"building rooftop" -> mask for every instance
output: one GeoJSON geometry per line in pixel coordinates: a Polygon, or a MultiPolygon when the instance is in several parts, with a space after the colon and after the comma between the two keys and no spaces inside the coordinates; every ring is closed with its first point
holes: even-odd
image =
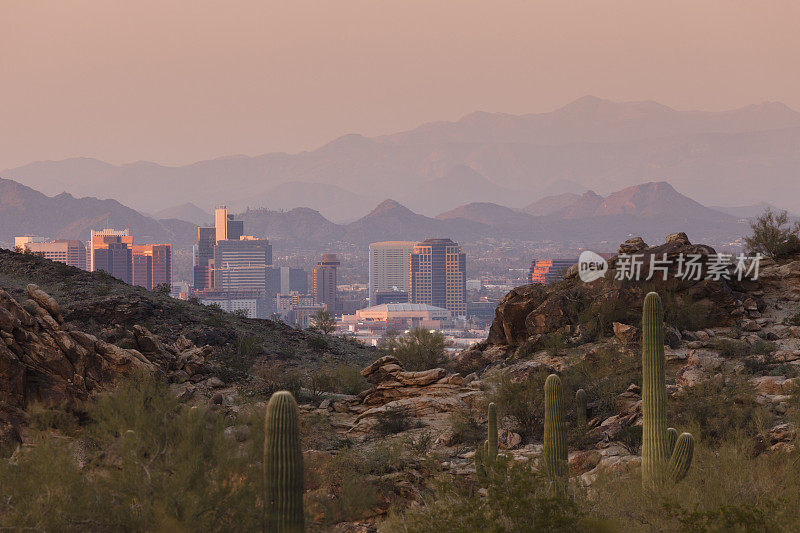
{"type": "Polygon", "coordinates": [[[367,308],[366,310],[373,311],[401,312],[422,311],[448,311],[446,309],[426,304],[412,303],[388,303],[367,308]]]}

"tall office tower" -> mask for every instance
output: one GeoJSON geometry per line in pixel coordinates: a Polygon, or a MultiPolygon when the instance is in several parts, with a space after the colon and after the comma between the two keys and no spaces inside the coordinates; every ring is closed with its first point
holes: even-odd
{"type": "Polygon", "coordinates": [[[214,221],[214,226],[216,231],[215,240],[217,242],[228,239],[227,232],[227,210],[226,206],[222,205],[215,208],[214,221]]]}
{"type": "Polygon", "coordinates": [[[194,245],[193,256],[193,288],[198,291],[213,288],[213,280],[212,271],[210,265],[213,261],[214,255],[214,247],[216,243],[216,229],[213,227],[198,227],[198,242],[194,245]]]}
{"type": "MultiPolygon", "coordinates": [[[[148,290],[152,290],[152,256],[150,255],[133,251],[132,256],[132,285],[140,286],[145,288],[148,290]]],[[[133,248],[141,248],[141,246],[136,246],[133,248]]]]}
{"type": "Polygon", "coordinates": [[[416,243],[412,241],[386,241],[369,244],[369,279],[368,296],[370,300],[370,305],[376,305],[374,298],[375,292],[383,292],[396,290],[408,293],[410,289],[410,258],[416,243]]]}
{"type": "Polygon", "coordinates": [[[129,235],[128,230],[121,230],[106,229],[102,230],[92,230],[90,236],[91,258],[90,271],[102,270],[123,281],[130,284],[132,280],[132,256],[133,236],[129,235]]]}
{"type": "Polygon", "coordinates": [[[533,260],[529,271],[531,283],[538,284],[550,285],[562,280],[565,274],[571,266],[577,264],[578,258],[573,259],[536,260],[533,260]]]}
{"type": "Polygon", "coordinates": [[[416,244],[410,258],[410,269],[411,299],[412,303],[420,303],[448,309],[455,316],[466,316],[466,257],[458,244],[449,239],[429,239],[416,244]]]}
{"type": "Polygon", "coordinates": [[[226,291],[258,291],[265,294],[269,287],[272,259],[272,248],[267,239],[258,239],[251,237],[244,236],[239,240],[221,240],[214,247],[213,271],[214,289],[226,291]]]}
{"type": "Polygon", "coordinates": [[[306,271],[298,268],[282,267],[274,267],[272,271],[270,287],[270,292],[276,294],[281,294],[285,295],[294,292],[301,294],[308,294],[308,276],[306,271]]]}
{"type": "Polygon", "coordinates": [[[238,240],[244,235],[244,222],[239,220],[234,220],[234,214],[228,214],[226,206],[222,205],[215,208],[214,223],[216,241],[225,240],[238,240]]]}
{"type": "Polygon", "coordinates": [[[317,304],[324,304],[329,312],[334,313],[336,309],[337,283],[337,269],[340,264],[337,254],[321,254],[321,257],[313,271],[312,291],[317,304]]]}
{"type": "Polygon", "coordinates": [[[76,240],[56,240],[51,242],[26,242],[20,247],[24,250],[48,259],[86,270],[86,257],[87,259],[86,247],[82,241],[76,240]]]}
{"type": "Polygon", "coordinates": [[[234,215],[228,214],[226,222],[226,230],[227,240],[239,240],[244,234],[244,221],[238,220],[234,220],[234,215]]]}
{"type": "Polygon", "coordinates": [[[161,286],[166,286],[171,293],[172,287],[172,249],[170,244],[150,244],[146,245],[132,245],[133,277],[132,284],[142,286],[151,291],[161,286]]]}

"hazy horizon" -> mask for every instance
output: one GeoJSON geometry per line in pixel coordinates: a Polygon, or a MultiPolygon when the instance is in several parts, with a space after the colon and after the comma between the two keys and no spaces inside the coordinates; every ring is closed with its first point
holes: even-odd
{"type": "Polygon", "coordinates": [[[2,3],[0,22],[0,97],[6,104],[0,136],[0,170],[37,161],[89,156],[116,164],[145,160],[167,165],[180,165],[229,155],[312,150],[344,134],[380,135],[411,129],[425,122],[456,120],[476,110],[517,114],[548,112],[587,94],[616,101],[653,100],[679,110],[726,110],[774,100],[800,110],[800,73],[795,67],[800,38],[795,30],[800,8],[795,2],[681,2],[665,5],[621,1],[612,8],[592,2],[548,3],[498,2],[302,2],[290,3],[239,1],[222,6],[213,2],[110,4],[82,0],[65,4],[2,3]]]}

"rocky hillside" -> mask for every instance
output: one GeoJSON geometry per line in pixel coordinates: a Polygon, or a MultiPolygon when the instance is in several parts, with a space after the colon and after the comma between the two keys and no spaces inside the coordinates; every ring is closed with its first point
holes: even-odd
{"type": "Polygon", "coordinates": [[[173,383],[182,384],[182,391],[191,395],[196,387],[211,387],[250,379],[249,368],[255,363],[279,360],[291,367],[302,368],[321,360],[345,363],[365,364],[375,358],[374,350],[338,337],[326,337],[293,328],[278,322],[243,318],[198,304],[178,300],[123,283],[103,273],[91,273],[33,256],[0,250],[0,329],[4,344],[0,344],[0,400],[5,409],[1,418],[13,427],[25,418],[18,410],[36,401],[52,405],[74,405],[111,383],[118,377],[138,368],[163,374],[173,383]]]}

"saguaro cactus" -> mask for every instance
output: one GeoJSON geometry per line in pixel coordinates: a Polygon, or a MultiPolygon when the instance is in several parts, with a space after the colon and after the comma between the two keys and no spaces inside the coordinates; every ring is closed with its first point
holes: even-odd
{"type": "Polygon", "coordinates": [[[302,533],[304,529],[303,491],[303,460],[300,448],[298,429],[298,414],[297,403],[289,391],[280,391],[273,394],[268,404],[265,417],[264,467],[264,481],[265,531],[283,533],[302,533]]]}
{"type": "Polygon", "coordinates": [[[586,393],[584,389],[578,389],[575,396],[576,400],[576,418],[577,426],[581,428],[585,427],[587,423],[587,398],[586,393]]]}
{"type": "Polygon", "coordinates": [[[497,415],[497,409],[495,403],[493,402],[488,405],[488,415],[487,458],[490,463],[494,462],[497,457],[498,451],[498,438],[497,415]]]}
{"type": "Polygon", "coordinates": [[[544,438],[543,453],[544,468],[550,479],[560,485],[567,479],[567,449],[566,428],[563,410],[563,390],[560,378],[556,374],[550,374],[546,380],[544,388],[545,398],[544,438]]]}
{"type": "Polygon", "coordinates": [[[685,476],[690,466],[693,454],[693,436],[687,432],[678,437],[675,429],[666,427],[666,396],[663,310],[661,300],[657,293],[651,292],[646,297],[644,302],[642,326],[642,364],[643,370],[642,393],[643,428],[642,461],[642,476],[643,486],[647,488],[652,487],[665,478],[677,482],[685,476]]]}

